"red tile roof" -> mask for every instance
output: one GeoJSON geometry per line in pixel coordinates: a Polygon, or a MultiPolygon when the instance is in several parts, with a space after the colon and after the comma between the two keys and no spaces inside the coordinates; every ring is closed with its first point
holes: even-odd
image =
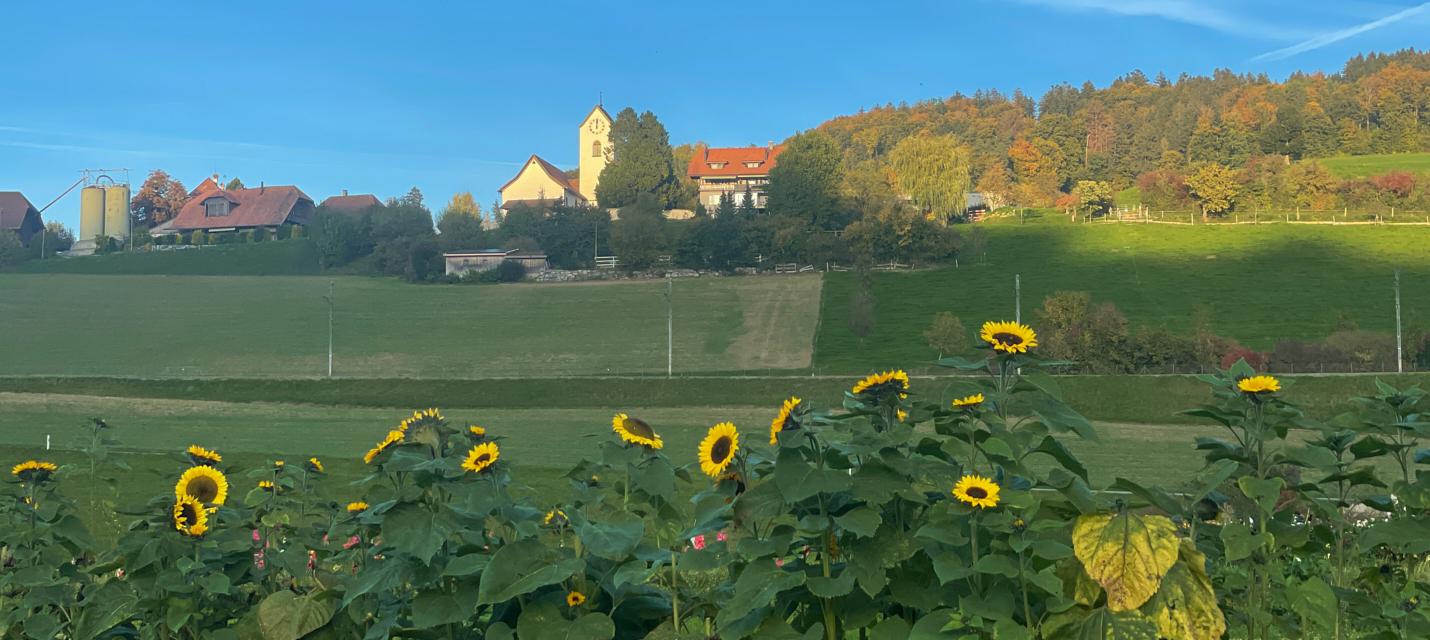
{"type": "Polygon", "coordinates": [[[687,173],[691,178],[711,177],[767,176],[776,163],[776,158],[784,149],[784,144],[770,147],[757,146],[726,148],[705,148],[696,152],[691,158],[687,173]],[[748,162],[757,162],[759,166],[751,167],[744,166],[748,162]],[[710,166],[723,162],[723,166],[710,166]]]}
{"type": "Polygon", "coordinates": [[[307,224],[314,208],[313,201],[296,186],[267,186],[256,188],[218,191],[214,193],[190,199],[175,219],[173,229],[180,230],[267,226],[277,226],[287,222],[299,224],[307,224]],[[221,197],[232,203],[228,216],[207,217],[205,202],[221,197]]]}
{"type": "Polygon", "coordinates": [[[193,189],[188,194],[190,198],[220,190],[220,186],[216,181],[215,177],[210,176],[206,178],[193,189]]]}
{"type": "Polygon", "coordinates": [[[320,206],[329,209],[350,213],[356,213],[383,204],[376,196],[371,194],[359,194],[357,195],[347,195],[331,196],[323,201],[320,206]]]}
{"type": "Polygon", "coordinates": [[[512,179],[500,187],[498,191],[503,191],[509,186],[517,180],[530,164],[532,160],[535,160],[540,168],[553,180],[560,184],[572,193],[580,197],[579,188],[573,185],[572,181],[566,176],[565,172],[553,164],[533,154],[512,179]]]}

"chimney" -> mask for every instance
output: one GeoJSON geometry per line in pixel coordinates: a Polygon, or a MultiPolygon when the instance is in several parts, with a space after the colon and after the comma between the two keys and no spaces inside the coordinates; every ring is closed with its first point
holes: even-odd
{"type": "Polygon", "coordinates": [[[349,195],[349,193],[347,189],[342,189],[341,191],[341,195],[345,197],[349,195]]]}

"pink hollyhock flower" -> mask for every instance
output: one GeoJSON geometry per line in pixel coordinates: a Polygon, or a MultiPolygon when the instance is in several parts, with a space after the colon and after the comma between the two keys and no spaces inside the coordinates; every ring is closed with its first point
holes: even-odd
{"type": "Polygon", "coordinates": [[[257,569],[262,570],[266,567],[265,553],[261,550],[253,554],[255,565],[257,569]]]}
{"type": "Polygon", "coordinates": [[[717,541],[724,542],[728,540],[728,534],[723,530],[717,533],[717,541]]]}
{"type": "Polygon", "coordinates": [[[349,549],[361,543],[359,535],[352,535],[343,545],[343,549],[349,549]]]}
{"type": "Polygon", "coordinates": [[[252,529],[252,539],[255,543],[260,541],[261,537],[260,533],[258,529],[252,529]]]}
{"type": "Polygon", "coordinates": [[[706,546],[706,542],[705,535],[701,534],[691,538],[691,542],[696,550],[704,550],[706,546]]]}
{"type": "Polygon", "coordinates": [[[784,566],[785,562],[783,558],[775,558],[774,561],[776,567],[781,568],[784,566]]]}
{"type": "Polygon", "coordinates": [[[126,573],[123,568],[117,568],[114,573],[116,579],[122,579],[125,577],[126,573]]]}

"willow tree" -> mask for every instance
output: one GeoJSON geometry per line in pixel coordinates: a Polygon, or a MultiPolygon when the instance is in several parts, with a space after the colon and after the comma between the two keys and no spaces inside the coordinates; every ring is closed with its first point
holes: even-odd
{"type": "Polygon", "coordinates": [[[926,215],[940,220],[963,213],[970,184],[971,152],[951,135],[935,136],[915,136],[903,139],[891,152],[890,159],[895,176],[895,183],[901,195],[908,197],[926,215]]]}

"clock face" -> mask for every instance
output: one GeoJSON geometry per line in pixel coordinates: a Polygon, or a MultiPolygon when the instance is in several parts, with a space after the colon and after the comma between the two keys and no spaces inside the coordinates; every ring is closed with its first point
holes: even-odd
{"type": "Polygon", "coordinates": [[[604,128],[604,124],[601,120],[593,119],[590,123],[588,127],[591,132],[597,134],[601,133],[604,128]]]}

